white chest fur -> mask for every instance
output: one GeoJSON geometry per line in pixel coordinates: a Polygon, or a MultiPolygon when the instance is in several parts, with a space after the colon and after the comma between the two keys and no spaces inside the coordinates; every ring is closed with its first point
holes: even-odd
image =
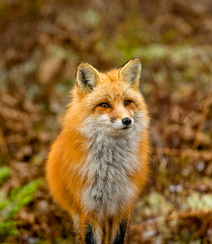
{"type": "Polygon", "coordinates": [[[131,182],[130,177],[134,172],[140,168],[140,164],[137,158],[137,149],[138,141],[132,140],[132,136],[119,138],[103,138],[99,135],[89,144],[90,150],[87,160],[81,172],[82,177],[86,176],[89,184],[82,190],[82,200],[87,212],[96,211],[107,216],[111,216],[116,213],[118,209],[123,209],[133,199],[135,192],[135,185],[131,182]]]}

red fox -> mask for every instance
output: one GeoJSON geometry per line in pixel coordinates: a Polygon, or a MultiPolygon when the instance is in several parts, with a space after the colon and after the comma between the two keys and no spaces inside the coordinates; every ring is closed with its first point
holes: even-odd
{"type": "Polygon", "coordinates": [[[134,57],[123,66],[105,73],[99,72],[92,66],[86,62],[82,62],[77,66],[75,87],[71,94],[72,100],[67,110],[62,132],[51,147],[46,166],[46,174],[48,185],[53,196],[59,203],[71,216],[78,234],[80,243],[93,244],[123,244],[126,240],[126,232],[129,222],[132,207],[147,179],[149,147],[148,126],[149,121],[147,108],[144,99],[139,91],[139,82],[141,70],[140,57],[134,57]]]}

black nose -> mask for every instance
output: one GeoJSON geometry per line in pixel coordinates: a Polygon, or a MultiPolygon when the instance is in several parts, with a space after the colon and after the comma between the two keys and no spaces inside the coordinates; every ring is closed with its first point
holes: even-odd
{"type": "Polygon", "coordinates": [[[128,117],[127,117],[123,119],[122,122],[124,125],[128,125],[131,124],[131,119],[128,117]]]}

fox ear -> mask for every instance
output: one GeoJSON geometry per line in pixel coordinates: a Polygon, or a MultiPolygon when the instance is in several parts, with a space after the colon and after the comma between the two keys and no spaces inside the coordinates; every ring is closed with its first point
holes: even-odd
{"type": "Polygon", "coordinates": [[[139,88],[139,83],[140,75],[142,68],[140,58],[137,56],[130,60],[120,69],[119,74],[119,78],[124,81],[131,85],[133,87],[139,88]]]}
{"type": "Polygon", "coordinates": [[[76,83],[77,85],[83,92],[88,93],[92,91],[95,86],[96,86],[99,79],[100,79],[99,72],[93,67],[89,64],[85,62],[82,62],[78,64],[76,74],[76,83]]]}

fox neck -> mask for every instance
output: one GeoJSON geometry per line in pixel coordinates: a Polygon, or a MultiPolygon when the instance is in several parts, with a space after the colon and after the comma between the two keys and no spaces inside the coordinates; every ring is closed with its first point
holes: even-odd
{"type": "MultiPolygon", "coordinates": [[[[114,137],[98,134],[88,140],[90,140],[87,144],[87,148],[89,152],[86,162],[83,168],[88,168],[89,164],[95,165],[95,171],[101,171],[101,166],[102,168],[104,164],[108,166],[111,165],[120,169],[125,169],[130,174],[137,170],[138,165],[133,163],[129,160],[135,159],[138,153],[138,148],[140,140],[141,142],[141,137],[137,135],[135,131],[132,132],[121,137],[114,137]]],[[[89,175],[87,175],[89,180],[89,175]]]]}

